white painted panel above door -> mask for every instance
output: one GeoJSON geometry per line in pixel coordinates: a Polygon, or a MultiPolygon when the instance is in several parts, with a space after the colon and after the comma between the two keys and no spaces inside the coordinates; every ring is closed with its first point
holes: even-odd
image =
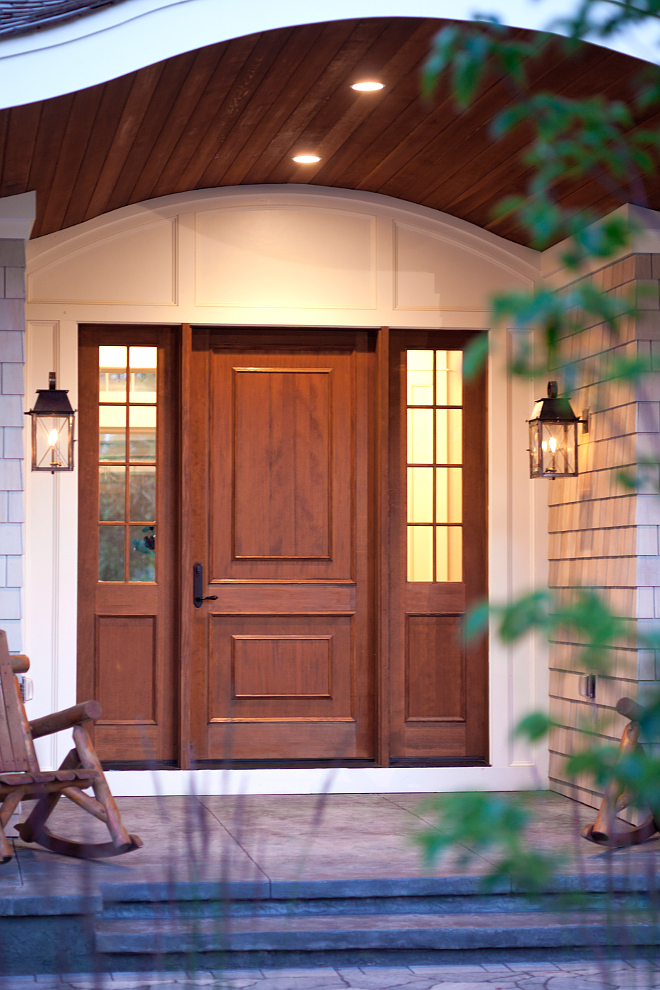
{"type": "Polygon", "coordinates": [[[499,263],[493,256],[479,250],[473,250],[448,237],[442,237],[422,229],[394,222],[395,250],[395,309],[417,311],[440,310],[460,310],[489,311],[489,297],[505,288],[529,288],[531,280],[523,278],[511,268],[499,263]]]}
{"type": "Polygon", "coordinates": [[[175,269],[176,217],[132,227],[98,239],[88,236],[77,250],[33,270],[28,276],[28,301],[43,303],[69,303],[73,300],[84,303],[130,305],[176,305],[175,269]]]}
{"type": "Polygon", "coordinates": [[[376,305],[375,269],[375,217],[335,210],[288,208],[241,208],[198,213],[196,220],[196,304],[200,306],[292,308],[305,309],[374,309],[376,305]]]}

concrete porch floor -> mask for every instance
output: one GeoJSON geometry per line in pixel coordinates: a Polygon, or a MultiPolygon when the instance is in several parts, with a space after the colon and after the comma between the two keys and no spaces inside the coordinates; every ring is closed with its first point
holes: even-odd
{"type": "MultiPolygon", "coordinates": [[[[454,853],[427,868],[412,836],[435,819],[423,806],[429,795],[405,794],[332,795],[306,795],[147,797],[125,797],[116,799],[127,830],[142,837],[144,848],[114,859],[83,862],[56,854],[14,838],[15,859],[0,868],[0,899],[15,895],[49,897],[61,892],[89,895],[98,884],[158,884],[216,882],[257,889],[277,885],[312,884],[316,881],[336,881],[338,891],[344,881],[474,877],[475,887],[479,876],[489,871],[493,861],[493,852],[476,852],[468,864],[460,864],[460,854],[454,853]]],[[[660,837],[637,847],[609,852],[579,837],[581,826],[595,820],[596,811],[552,792],[539,792],[528,797],[534,811],[529,836],[531,845],[565,856],[561,873],[568,877],[584,874],[648,875],[649,869],[660,874],[660,837]]],[[[65,837],[89,841],[107,841],[107,831],[101,824],[63,798],[49,821],[50,829],[65,837]]],[[[26,817],[30,807],[25,804],[22,817],[26,817]]]]}

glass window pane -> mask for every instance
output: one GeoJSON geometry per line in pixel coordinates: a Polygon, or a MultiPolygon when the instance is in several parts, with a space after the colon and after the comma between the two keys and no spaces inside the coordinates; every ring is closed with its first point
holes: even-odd
{"type": "Polygon", "coordinates": [[[124,559],[125,553],[124,544],[125,526],[100,526],[99,531],[99,581],[116,581],[123,582],[125,578],[124,571],[124,559]]]}
{"type": "Polygon", "coordinates": [[[408,582],[431,582],[433,578],[433,526],[408,526],[408,582]]]}
{"type": "Polygon", "coordinates": [[[436,523],[462,523],[462,468],[436,468],[436,523]]]}
{"type": "Polygon", "coordinates": [[[103,461],[124,461],[126,446],[126,408],[121,406],[99,406],[99,459],[103,461]]]}
{"type": "Polygon", "coordinates": [[[143,581],[155,582],[155,526],[130,526],[129,531],[129,582],[143,581]]]}
{"type": "Polygon", "coordinates": [[[130,520],[148,522],[155,521],[155,467],[136,467],[130,469],[130,499],[129,504],[130,520]]]}
{"type": "Polygon", "coordinates": [[[433,351],[409,350],[407,354],[407,405],[433,405],[433,351]]]}
{"type": "Polygon", "coordinates": [[[127,348],[123,346],[100,346],[99,351],[99,398],[101,402],[126,402],[126,382],[127,348]]]}
{"type": "Polygon", "coordinates": [[[156,386],[157,347],[130,347],[130,385],[129,402],[134,403],[156,403],[156,386]]]}
{"type": "Polygon", "coordinates": [[[441,464],[445,463],[462,464],[462,409],[438,409],[436,413],[436,463],[441,464]]]}
{"type": "Polygon", "coordinates": [[[130,406],[129,411],[130,439],[130,461],[156,461],[156,408],[152,406],[130,406]]]}
{"type": "Polygon", "coordinates": [[[408,468],[408,494],[407,498],[408,512],[408,522],[433,523],[433,468],[408,468]]]}
{"type": "Polygon", "coordinates": [[[436,581],[441,582],[462,582],[462,526],[454,527],[437,527],[436,532],[436,581]]]}
{"type": "Polygon", "coordinates": [[[441,350],[436,352],[436,405],[462,405],[462,351],[449,351],[441,350]]]}
{"type": "Polygon", "coordinates": [[[433,464],[433,409],[408,409],[408,451],[407,458],[409,463],[433,464]]]}
{"type": "Polygon", "coordinates": [[[99,470],[99,518],[103,521],[117,521],[125,519],[125,483],[126,469],[122,468],[101,466],[99,470]]]}

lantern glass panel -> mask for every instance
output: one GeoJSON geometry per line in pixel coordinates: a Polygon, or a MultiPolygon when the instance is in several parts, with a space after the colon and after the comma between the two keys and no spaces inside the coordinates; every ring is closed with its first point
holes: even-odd
{"type": "Polygon", "coordinates": [[[37,415],[32,413],[32,469],[45,471],[64,470],[72,470],[73,439],[72,434],[72,416],[59,416],[37,415]]]}
{"type": "Polygon", "coordinates": [[[571,476],[576,474],[576,458],[577,428],[575,423],[555,423],[541,422],[540,443],[544,476],[571,476]]]}
{"type": "Polygon", "coordinates": [[[542,473],[541,457],[540,430],[540,424],[538,420],[532,420],[529,424],[529,443],[530,465],[530,478],[540,477],[542,473]]]}

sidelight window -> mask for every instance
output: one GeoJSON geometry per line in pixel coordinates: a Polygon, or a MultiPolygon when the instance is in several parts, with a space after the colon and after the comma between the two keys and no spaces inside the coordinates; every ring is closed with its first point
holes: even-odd
{"type": "Polygon", "coordinates": [[[157,370],[157,347],[99,346],[99,582],[155,582],[157,370]]]}
{"type": "Polygon", "coordinates": [[[462,463],[463,457],[462,350],[408,350],[407,355],[407,572],[409,582],[462,582],[462,463]]]}

